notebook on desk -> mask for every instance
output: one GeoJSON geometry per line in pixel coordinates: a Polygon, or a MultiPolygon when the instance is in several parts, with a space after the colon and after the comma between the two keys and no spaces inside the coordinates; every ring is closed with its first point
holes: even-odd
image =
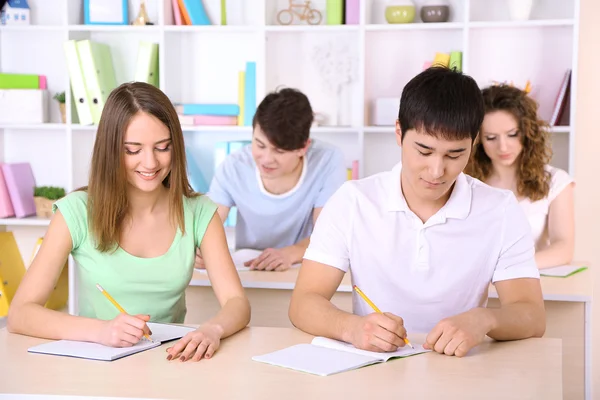
{"type": "Polygon", "coordinates": [[[152,342],[145,339],[141,340],[133,346],[120,348],[107,346],[96,343],[65,340],[54,341],[28,348],[28,352],[35,353],[73,357],[105,361],[112,361],[133,354],[157,347],[166,342],[180,338],[189,332],[195,330],[195,328],[174,325],[155,323],[150,323],[147,324],[152,332],[152,342]]]}
{"type": "Polygon", "coordinates": [[[324,337],[315,337],[310,344],[299,344],[287,348],[263,355],[251,357],[255,361],[317,375],[326,376],[347,371],[378,363],[382,363],[394,358],[403,358],[431,351],[425,349],[420,345],[415,345],[414,349],[406,346],[394,352],[379,353],[357,349],[353,345],[324,337]]]}
{"type": "MultiPolygon", "coordinates": [[[[258,250],[250,249],[239,249],[231,252],[231,256],[237,271],[250,271],[250,268],[244,265],[245,262],[252,260],[256,258],[262,254],[262,251],[258,250]]],[[[195,267],[195,271],[202,272],[206,272],[206,269],[196,269],[195,267]]],[[[294,264],[291,268],[299,267],[301,264],[294,264]]]]}

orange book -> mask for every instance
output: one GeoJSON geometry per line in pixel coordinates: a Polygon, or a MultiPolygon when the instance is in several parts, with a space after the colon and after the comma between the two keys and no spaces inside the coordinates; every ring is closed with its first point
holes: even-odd
{"type": "Polygon", "coordinates": [[[186,8],[185,7],[183,0],[177,0],[180,9],[181,15],[183,19],[184,25],[192,25],[191,22],[191,20],[188,13],[186,8]]]}

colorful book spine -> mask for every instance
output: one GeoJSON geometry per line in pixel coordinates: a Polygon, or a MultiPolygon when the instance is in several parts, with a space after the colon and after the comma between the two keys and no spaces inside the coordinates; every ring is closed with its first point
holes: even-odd
{"type": "Polygon", "coordinates": [[[450,55],[446,53],[443,53],[437,52],[434,59],[432,63],[432,67],[437,65],[445,67],[448,67],[450,59],[450,55]]]}
{"type": "Polygon", "coordinates": [[[244,126],[251,126],[254,116],[256,109],[256,62],[247,62],[246,65],[245,77],[244,94],[244,126]]]}
{"type": "Polygon", "coordinates": [[[34,199],[34,194],[35,182],[31,167],[29,163],[2,164],[2,170],[6,184],[14,210],[15,216],[19,218],[35,215],[36,211],[34,199]]]}
{"type": "Polygon", "coordinates": [[[0,163],[0,218],[6,218],[15,216],[14,209],[10,198],[10,194],[5,180],[3,172],[2,163],[0,163]]]}
{"type": "Polygon", "coordinates": [[[0,89],[40,89],[40,79],[39,75],[29,74],[5,73],[0,73],[0,89]]]}
{"type": "Polygon", "coordinates": [[[183,0],[183,2],[188,14],[192,25],[212,25],[209,19],[203,4],[202,1],[196,0],[183,0]]]}
{"type": "Polygon", "coordinates": [[[171,0],[173,12],[173,20],[175,25],[182,25],[182,17],[178,2],[178,0],[171,0]]]}
{"type": "Polygon", "coordinates": [[[180,104],[175,107],[178,113],[185,115],[202,115],[225,116],[239,116],[239,105],[235,104],[180,104]]]}
{"type": "Polygon", "coordinates": [[[327,25],[340,25],[343,23],[344,9],[343,11],[344,5],[344,0],[327,0],[326,5],[326,19],[327,25]]]}
{"type": "Polygon", "coordinates": [[[449,63],[449,67],[450,69],[454,69],[459,72],[462,72],[462,52],[458,51],[452,51],[450,54],[449,63]]]}
{"type": "Polygon", "coordinates": [[[345,0],[345,25],[358,25],[360,18],[360,0],[345,0]]]}
{"type": "Polygon", "coordinates": [[[244,115],[245,103],[244,105],[245,93],[245,71],[239,71],[238,76],[238,101],[240,109],[240,112],[238,116],[238,125],[243,126],[245,122],[244,115]]]}

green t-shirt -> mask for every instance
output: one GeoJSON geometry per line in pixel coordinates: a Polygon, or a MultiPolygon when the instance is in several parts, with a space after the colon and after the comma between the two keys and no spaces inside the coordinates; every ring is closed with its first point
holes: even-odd
{"type": "Polygon", "coordinates": [[[87,191],[74,191],[56,202],[53,207],[54,212],[58,208],[63,215],[71,235],[73,246],[71,253],[78,266],[79,315],[98,319],[107,320],[115,318],[119,313],[115,306],[95,287],[99,283],[130,315],[143,314],[150,315],[152,322],[175,323],[183,323],[186,314],[185,291],[192,277],[195,254],[195,248],[199,247],[209,223],[218,206],[206,196],[184,199],[185,236],[178,228],[173,242],[167,252],[159,257],[149,258],[142,258],[131,255],[121,248],[103,253],[96,250],[93,239],[88,229],[87,206],[87,191]]]}

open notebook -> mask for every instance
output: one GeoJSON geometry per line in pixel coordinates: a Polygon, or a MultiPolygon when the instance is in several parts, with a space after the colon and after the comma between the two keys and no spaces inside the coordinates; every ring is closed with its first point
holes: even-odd
{"type": "Polygon", "coordinates": [[[162,343],[180,338],[189,332],[195,330],[195,328],[174,325],[155,323],[149,322],[148,326],[152,332],[152,341],[143,339],[136,344],[130,347],[118,348],[106,346],[96,343],[65,340],[54,341],[32,347],[28,349],[29,352],[36,353],[74,357],[106,361],[112,361],[126,356],[144,351],[161,345],[162,343]]]}
{"type": "MultiPolygon", "coordinates": [[[[232,259],[237,271],[250,271],[249,267],[244,266],[244,263],[253,259],[259,256],[263,252],[259,250],[249,249],[240,249],[231,253],[232,259]]],[[[202,272],[206,272],[206,269],[195,269],[195,271],[202,272]]],[[[294,264],[291,268],[299,267],[301,264],[294,264]]]]}
{"type": "Polygon", "coordinates": [[[260,356],[255,356],[251,358],[256,361],[321,376],[326,376],[359,368],[373,364],[385,362],[393,358],[402,358],[431,351],[425,349],[420,345],[413,344],[416,348],[406,346],[394,352],[379,353],[357,349],[351,344],[323,337],[315,337],[310,344],[300,344],[260,356]]]}
{"type": "Polygon", "coordinates": [[[567,277],[587,269],[588,268],[584,266],[570,265],[565,265],[549,268],[539,270],[541,276],[554,277],[567,277]]]}

